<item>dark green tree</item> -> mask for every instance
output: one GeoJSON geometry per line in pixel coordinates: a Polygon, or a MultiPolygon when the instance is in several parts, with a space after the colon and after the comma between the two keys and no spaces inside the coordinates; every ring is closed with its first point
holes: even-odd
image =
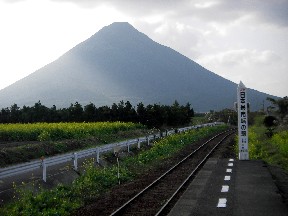
{"type": "Polygon", "coordinates": [[[48,120],[49,113],[49,109],[46,106],[42,105],[40,101],[36,102],[38,103],[35,103],[33,107],[31,107],[32,111],[31,109],[32,118],[30,119],[32,123],[33,122],[47,122],[48,120]]]}
{"type": "Polygon", "coordinates": [[[124,111],[124,116],[125,116],[123,120],[123,121],[130,122],[137,122],[137,114],[131,103],[128,100],[125,104],[124,111]]]}
{"type": "Polygon", "coordinates": [[[0,118],[0,123],[8,123],[12,122],[10,120],[10,110],[7,106],[7,108],[3,108],[1,109],[0,118]]]}
{"type": "Polygon", "coordinates": [[[96,106],[92,103],[90,103],[85,106],[84,107],[84,111],[83,115],[84,115],[83,117],[84,121],[89,122],[91,122],[96,121],[97,117],[97,110],[96,106]]]}
{"type": "Polygon", "coordinates": [[[83,121],[83,113],[84,111],[82,105],[77,102],[74,103],[76,104],[71,104],[68,110],[69,110],[69,121],[79,122],[83,121]]]}
{"type": "Polygon", "coordinates": [[[20,106],[19,108],[17,105],[18,104],[15,104],[11,106],[10,109],[10,122],[15,123],[19,122],[21,114],[20,106]]]}
{"type": "Polygon", "coordinates": [[[288,98],[287,96],[283,98],[281,98],[277,100],[273,98],[269,98],[268,96],[267,100],[271,102],[274,106],[272,108],[276,109],[277,114],[279,115],[281,119],[282,119],[288,115],[288,98]]]}
{"type": "Polygon", "coordinates": [[[137,111],[136,109],[137,113],[137,121],[145,125],[146,125],[146,118],[147,120],[146,116],[147,114],[146,109],[143,103],[141,101],[137,106],[137,111]]]}

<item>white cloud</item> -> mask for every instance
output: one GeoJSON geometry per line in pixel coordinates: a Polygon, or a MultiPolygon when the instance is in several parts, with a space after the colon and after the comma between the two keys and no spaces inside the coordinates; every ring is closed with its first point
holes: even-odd
{"type": "Polygon", "coordinates": [[[282,58],[273,51],[269,50],[260,51],[256,50],[241,49],[237,50],[230,50],[218,53],[219,54],[211,55],[207,55],[200,58],[197,60],[203,64],[225,65],[227,67],[237,67],[240,65],[248,65],[248,66],[252,64],[254,65],[263,64],[267,65],[276,63],[274,62],[276,61],[280,61],[281,59],[282,58]]]}
{"type": "Polygon", "coordinates": [[[212,7],[213,6],[218,4],[218,2],[216,1],[210,1],[206,2],[196,3],[193,5],[197,8],[203,9],[212,7]]]}
{"type": "MultiPolygon", "coordinates": [[[[264,91],[268,81],[276,83],[270,93],[282,96],[286,87],[282,87],[285,79],[287,80],[288,57],[288,0],[240,0],[236,1],[226,0],[149,0],[145,1],[125,0],[29,0],[0,0],[0,24],[1,28],[0,43],[1,73],[5,70],[11,73],[19,72],[13,79],[16,80],[32,72],[50,62],[80,42],[86,39],[103,27],[115,21],[127,21],[134,25],[138,30],[146,34],[154,40],[174,49],[211,70],[237,83],[242,76],[246,78],[249,87],[255,85],[256,89],[264,91]],[[255,82],[255,78],[263,81],[255,82]]],[[[5,85],[0,83],[0,88],[5,85]]]]}
{"type": "Polygon", "coordinates": [[[115,9],[102,6],[90,10],[82,9],[71,3],[60,4],[52,3],[48,0],[28,0],[26,1],[19,1],[13,4],[0,3],[0,24],[1,28],[0,43],[0,57],[1,61],[0,68],[1,74],[5,73],[5,77],[1,77],[0,84],[0,89],[26,76],[56,59],[79,43],[85,40],[99,30],[105,25],[108,25],[117,20],[121,21],[127,18],[115,9]]]}
{"type": "Polygon", "coordinates": [[[255,89],[264,92],[283,97],[287,94],[288,90],[288,86],[286,85],[284,80],[288,81],[288,76],[287,72],[288,64],[286,60],[281,57],[275,52],[271,50],[258,50],[241,49],[237,50],[230,50],[222,52],[212,55],[203,56],[197,60],[198,63],[211,70],[226,78],[231,80],[238,84],[241,79],[247,87],[255,89]]]}

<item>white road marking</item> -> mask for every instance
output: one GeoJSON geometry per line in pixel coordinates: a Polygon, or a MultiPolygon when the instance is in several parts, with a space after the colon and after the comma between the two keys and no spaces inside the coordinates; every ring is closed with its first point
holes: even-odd
{"type": "Polygon", "coordinates": [[[228,173],[232,173],[232,169],[226,169],[227,174],[228,173]]]}
{"type": "Polygon", "coordinates": [[[227,185],[222,185],[221,193],[222,192],[228,192],[229,190],[229,186],[227,185]]]}
{"type": "Polygon", "coordinates": [[[219,198],[219,200],[217,206],[219,208],[225,208],[226,207],[227,199],[225,198],[219,198]]]}
{"type": "Polygon", "coordinates": [[[230,167],[233,167],[233,163],[228,163],[229,168],[230,167]]]}
{"type": "MultiPolygon", "coordinates": [[[[219,208],[225,208],[227,205],[227,199],[225,198],[219,198],[219,200],[217,206],[219,208]]],[[[222,193],[226,193],[229,192],[229,186],[227,185],[222,185],[221,191],[222,193]]],[[[234,163],[233,165],[234,159],[229,159],[228,167],[233,167],[234,163]]],[[[225,176],[224,179],[224,181],[229,181],[231,180],[231,176],[225,176]]],[[[227,168],[229,169],[226,169],[226,173],[232,173],[232,169],[231,168],[227,168]]]]}
{"type": "Polygon", "coordinates": [[[226,181],[230,181],[231,180],[231,176],[225,176],[224,179],[226,181]]]}

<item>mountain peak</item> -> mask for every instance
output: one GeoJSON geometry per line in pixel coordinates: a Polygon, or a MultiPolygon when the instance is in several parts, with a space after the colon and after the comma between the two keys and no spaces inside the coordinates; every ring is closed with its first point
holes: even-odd
{"type": "Polygon", "coordinates": [[[134,27],[128,22],[113,22],[113,23],[107,26],[108,27],[120,26],[125,27],[129,27],[134,29],[134,27]]]}
{"type": "Polygon", "coordinates": [[[103,28],[98,32],[94,35],[99,35],[103,34],[106,36],[113,34],[112,35],[114,38],[116,35],[114,34],[117,34],[117,38],[118,37],[122,36],[129,37],[132,35],[139,34],[145,35],[141,33],[130,24],[131,23],[125,22],[115,22],[103,28]]]}
{"type": "Polygon", "coordinates": [[[130,31],[137,31],[130,23],[126,22],[115,22],[111,24],[102,28],[99,32],[95,33],[97,34],[104,31],[104,32],[107,31],[121,32],[130,31]]]}
{"type": "MultiPolygon", "coordinates": [[[[183,104],[189,102],[193,105],[194,110],[199,111],[217,110],[231,106],[236,99],[236,84],[221,77],[207,70],[191,60],[170,48],[166,47],[155,42],[147,36],[140,32],[127,22],[115,22],[103,28],[95,34],[70,50],[57,60],[47,65],[23,79],[0,91],[0,107],[10,106],[15,103],[19,106],[26,105],[30,106],[39,100],[47,106],[57,105],[64,108],[77,101],[83,105],[93,102],[96,106],[108,105],[128,100],[133,104],[141,102],[148,104],[154,103],[171,104],[176,100],[183,104]]],[[[268,95],[253,91],[249,93],[249,97],[255,106],[261,105],[268,95]]]]}
{"type": "Polygon", "coordinates": [[[78,51],[82,52],[84,50],[88,51],[88,50],[93,52],[98,49],[104,50],[113,48],[120,49],[123,51],[128,47],[138,46],[142,44],[151,44],[152,40],[147,36],[136,29],[128,22],[116,22],[104,27],[97,32],[88,39],[75,47],[74,51],[78,52],[78,51]]]}

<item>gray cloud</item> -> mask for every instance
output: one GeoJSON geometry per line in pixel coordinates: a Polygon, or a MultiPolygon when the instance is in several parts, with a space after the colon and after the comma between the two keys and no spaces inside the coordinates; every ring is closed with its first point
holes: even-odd
{"type": "Polygon", "coordinates": [[[95,7],[102,5],[106,5],[111,6],[131,16],[136,16],[136,17],[154,14],[166,13],[168,16],[176,18],[187,17],[202,19],[211,22],[229,22],[242,16],[247,15],[253,15],[257,20],[275,24],[275,25],[288,26],[288,0],[277,0],[273,1],[269,0],[239,0],[235,1],[227,0],[202,1],[198,0],[180,0],[176,1],[170,0],[147,0],[143,1],[127,0],[80,0],[50,0],[56,2],[70,2],[86,8],[95,7]]]}
{"type": "Polygon", "coordinates": [[[2,0],[3,2],[8,3],[15,3],[27,1],[28,0],[2,0]]]}
{"type": "Polygon", "coordinates": [[[259,66],[265,64],[266,66],[269,65],[274,64],[275,62],[279,63],[282,61],[281,57],[274,52],[275,51],[267,50],[262,51],[256,50],[241,49],[239,50],[230,50],[215,54],[216,55],[208,55],[201,59],[199,60],[203,63],[207,63],[217,65],[222,65],[227,67],[228,68],[235,67],[239,67],[239,65],[254,65],[259,66]]]}
{"type": "MultiPolygon", "coordinates": [[[[203,66],[233,81],[237,82],[241,79],[247,79],[248,86],[255,86],[256,89],[264,91],[269,82],[271,82],[272,77],[280,83],[287,80],[287,56],[288,16],[288,0],[175,0],[145,0],[141,1],[131,0],[49,0],[55,3],[72,3],[87,10],[103,6],[114,8],[122,14],[126,15],[127,20],[136,28],[154,40],[162,44],[170,47],[176,50],[199,63],[203,66]],[[252,82],[261,78],[262,81],[255,83],[252,82]]],[[[277,95],[283,94],[284,87],[280,90],[280,84],[275,87],[274,93],[271,86],[271,93],[277,95]]],[[[11,3],[16,3],[26,0],[0,0],[11,3]]]]}
{"type": "MultiPolygon", "coordinates": [[[[256,20],[281,26],[288,26],[288,0],[239,0],[235,1],[227,0],[214,0],[210,1],[196,0],[147,0],[143,1],[127,0],[80,0],[49,0],[53,2],[68,2],[73,3],[81,7],[90,8],[106,5],[117,9],[129,16],[138,17],[148,16],[152,14],[165,14],[171,18],[177,19],[186,18],[195,18],[210,22],[230,22],[242,16],[247,15],[253,16],[256,20]]],[[[7,3],[14,3],[26,1],[27,0],[1,0],[7,3]]]]}

